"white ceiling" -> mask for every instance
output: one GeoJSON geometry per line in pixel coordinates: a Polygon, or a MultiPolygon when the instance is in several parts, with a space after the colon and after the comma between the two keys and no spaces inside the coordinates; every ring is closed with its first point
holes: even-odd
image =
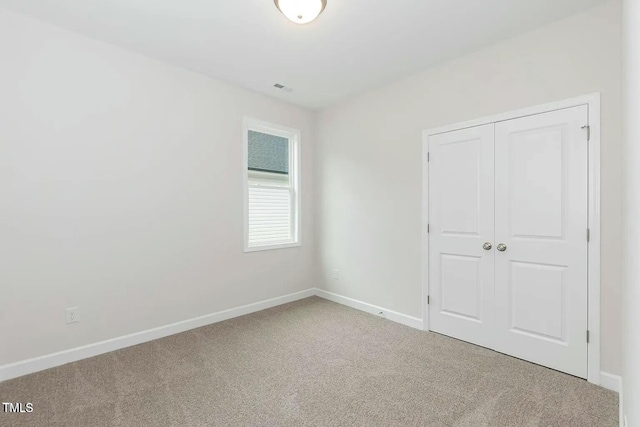
{"type": "Polygon", "coordinates": [[[436,63],[459,56],[594,6],[602,0],[329,0],[325,11],[315,22],[302,26],[291,23],[276,9],[272,0],[0,0],[0,5],[113,44],[313,109],[323,108],[367,89],[407,76],[436,63]],[[295,89],[289,93],[273,88],[275,82],[295,89]]]}

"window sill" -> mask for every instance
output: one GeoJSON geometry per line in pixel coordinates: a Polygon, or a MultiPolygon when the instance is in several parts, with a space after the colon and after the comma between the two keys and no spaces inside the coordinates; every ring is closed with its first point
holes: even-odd
{"type": "Polygon", "coordinates": [[[245,246],[244,253],[263,251],[269,250],[273,250],[289,248],[300,247],[302,243],[298,242],[294,242],[290,243],[258,246],[250,247],[245,246]]]}

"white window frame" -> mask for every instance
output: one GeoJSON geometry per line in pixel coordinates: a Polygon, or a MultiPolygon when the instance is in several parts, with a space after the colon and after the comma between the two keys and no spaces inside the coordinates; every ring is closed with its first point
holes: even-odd
{"type": "MultiPolygon", "coordinates": [[[[300,130],[244,116],[243,123],[243,178],[244,186],[243,190],[244,200],[244,253],[296,247],[301,246],[301,207],[300,184],[300,130]],[[288,243],[282,243],[249,247],[249,190],[250,186],[248,176],[248,131],[255,131],[285,138],[289,140],[289,173],[292,211],[291,213],[292,241],[288,243]]],[[[259,184],[263,188],[270,186],[259,184]]]]}

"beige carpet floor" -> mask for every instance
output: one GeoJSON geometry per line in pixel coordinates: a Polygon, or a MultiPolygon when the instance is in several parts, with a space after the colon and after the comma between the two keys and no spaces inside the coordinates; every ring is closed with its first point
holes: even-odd
{"type": "Polygon", "coordinates": [[[0,383],[0,401],[33,402],[34,412],[29,414],[0,414],[0,425],[5,426],[330,426],[550,426],[602,427],[618,425],[618,395],[583,380],[437,334],[418,331],[365,313],[314,297],[12,380],[0,383]]]}

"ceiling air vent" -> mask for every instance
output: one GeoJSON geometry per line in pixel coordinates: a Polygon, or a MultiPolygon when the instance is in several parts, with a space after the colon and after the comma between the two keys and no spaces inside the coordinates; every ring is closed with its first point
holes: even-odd
{"type": "Polygon", "coordinates": [[[274,87],[278,89],[282,90],[286,92],[291,92],[294,90],[291,88],[283,85],[278,83],[277,83],[273,85],[275,86],[274,87]]]}

